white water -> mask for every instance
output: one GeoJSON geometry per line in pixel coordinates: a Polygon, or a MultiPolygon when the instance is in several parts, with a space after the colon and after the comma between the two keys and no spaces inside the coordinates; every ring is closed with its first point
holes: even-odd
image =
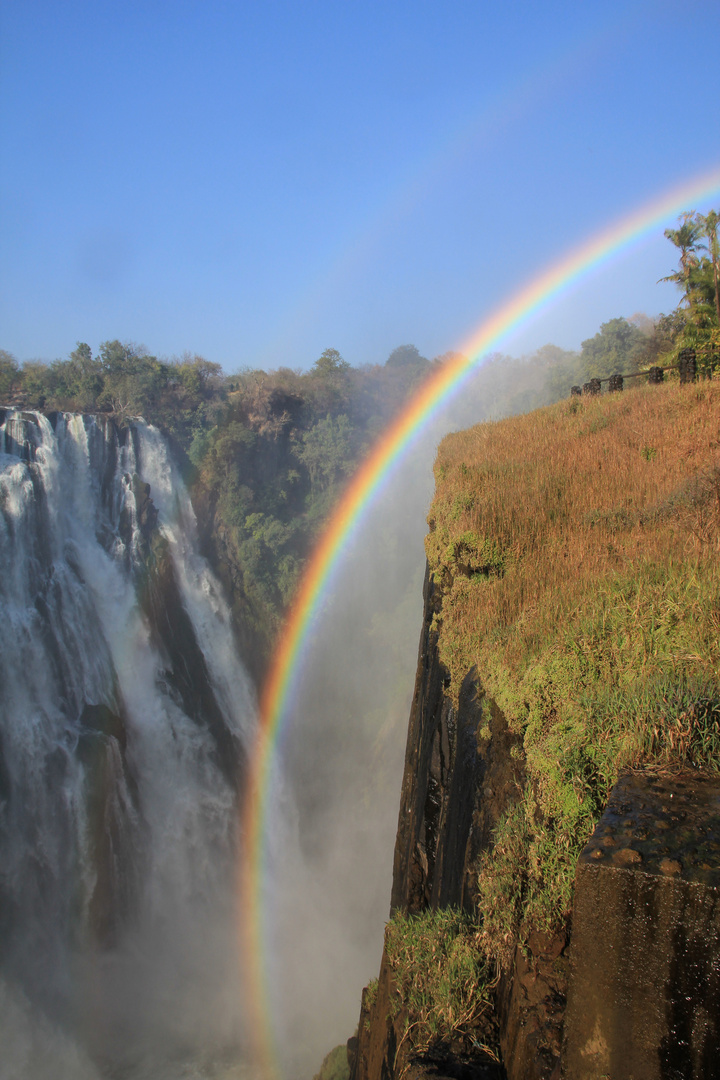
{"type": "Polygon", "coordinates": [[[0,1076],[19,1080],[204,1077],[239,1076],[242,1068],[242,1002],[234,900],[237,847],[237,778],[255,713],[251,688],[234,648],[228,613],[218,584],[197,550],[195,519],[187,493],[158,432],[138,420],[119,442],[115,426],[96,418],[60,415],[55,420],[8,410],[0,427],[0,941],[0,1076]],[[191,641],[215,719],[208,723],[187,689],[175,638],[179,627],[166,625],[148,599],[149,532],[139,518],[138,478],[149,485],[163,543],[170,555],[184,642],[191,641]]]}

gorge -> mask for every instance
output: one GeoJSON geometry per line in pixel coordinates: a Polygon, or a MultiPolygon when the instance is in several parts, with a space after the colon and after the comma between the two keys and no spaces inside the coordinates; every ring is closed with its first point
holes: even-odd
{"type": "Polygon", "coordinates": [[[719,530],[717,427],[720,403],[716,381],[578,399],[446,437],[435,464],[436,490],[428,521],[425,603],[396,840],[391,910],[379,976],[364,991],[357,1036],[348,1046],[354,1080],[441,1076],[509,1077],[513,1080],[706,1078],[718,1075],[718,879],[720,702],[717,685],[717,549],[719,530]]]}
{"type": "MultiPolygon", "coordinates": [[[[309,668],[293,705],[313,722],[289,734],[282,749],[268,886],[273,908],[272,1005],[284,1074],[308,1076],[329,1044],[351,1032],[361,983],[378,960],[367,951],[392,904],[379,978],[367,988],[350,1056],[356,1080],[412,1074],[502,1076],[496,1055],[512,1078],[559,1076],[572,939],[574,869],[585,860],[596,876],[598,850],[626,875],[654,851],[652,831],[613,839],[629,813],[620,795],[607,823],[603,814],[622,775],[673,777],[690,768],[711,787],[718,742],[717,653],[717,383],[709,380],[563,402],[511,420],[479,424],[440,443],[430,512],[421,640],[401,794],[391,897],[364,870],[393,840],[385,794],[398,799],[397,717],[411,686],[393,696],[379,668],[372,688],[360,599],[371,609],[404,560],[382,530],[384,507],[366,524],[377,533],[377,548],[360,538],[347,554],[350,584],[328,598],[316,637],[323,672],[309,668]],[[419,1009],[414,993],[426,973],[412,959],[458,946],[478,989],[466,1025],[430,1030],[425,1010],[444,1016],[437,986],[419,1009]],[[349,642],[348,664],[334,662],[349,642]]],[[[159,432],[141,420],[5,409],[2,414],[2,704],[2,1038],[17,1077],[229,1078],[246,1074],[242,958],[237,932],[238,803],[256,718],[253,690],[235,650],[230,609],[198,545],[196,520],[182,479],[159,432]]],[[[694,896],[708,871],[686,836],[683,850],[659,850],[657,880],[694,896]]],[[[374,626],[392,671],[399,670],[388,644],[416,620],[419,581],[410,580],[413,603],[401,620],[374,626]]],[[[673,1012],[702,1059],[713,1033],[678,1008],[673,1012]]],[[[383,496],[398,509],[398,492],[390,486],[383,496]]],[[[393,600],[403,608],[406,581],[393,600]]]]}

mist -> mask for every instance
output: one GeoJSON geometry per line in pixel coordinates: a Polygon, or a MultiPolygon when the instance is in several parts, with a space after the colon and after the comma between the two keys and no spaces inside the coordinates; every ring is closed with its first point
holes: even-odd
{"type": "Polygon", "coordinates": [[[299,688],[287,719],[278,762],[292,810],[293,852],[274,858],[270,970],[272,1009],[286,1077],[309,1077],[318,1071],[324,1054],[356,1032],[362,987],[378,973],[390,898],[393,853],[408,724],[421,627],[426,517],[434,487],[432,468],[438,443],[445,433],[522,409],[543,395],[543,372],[521,362],[486,365],[416,438],[372,502],[348,546],[312,632],[299,688]]]}

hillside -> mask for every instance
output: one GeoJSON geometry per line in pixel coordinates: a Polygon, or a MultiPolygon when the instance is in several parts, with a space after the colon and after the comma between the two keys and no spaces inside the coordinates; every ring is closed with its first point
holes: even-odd
{"type": "Polygon", "coordinates": [[[500,1048],[510,1077],[558,1076],[576,864],[619,776],[630,768],[669,772],[682,764],[714,772],[720,764],[720,689],[718,685],[720,582],[717,553],[720,536],[720,384],[705,381],[684,387],[674,383],[595,398],[574,398],[520,417],[479,425],[443,439],[435,465],[436,493],[428,516],[426,601],[396,843],[391,919],[379,982],[364,994],[354,1075],[360,1080],[426,1067],[438,1058],[494,1068],[481,1046],[500,1048]],[[474,955],[472,978],[486,1004],[463,1021],[462,956],[474,955]],[[447,920],[431,912],[461,906],[471,918],[448,931],[447,920]],[[421,981],[427,955],[439,958],[434,988],[421,981]],[[440,987],[455,979],[455,995],[436,1007],[440,987]]]}

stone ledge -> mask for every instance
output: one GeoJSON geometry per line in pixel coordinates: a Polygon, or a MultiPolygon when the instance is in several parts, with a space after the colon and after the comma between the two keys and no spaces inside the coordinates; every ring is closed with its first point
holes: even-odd
{"type": "Polygon", "coordinates": [[[656,1080],[667,1078],[708,1078],[720,1076],[720,778],[688,769],[626,774],[613,789],[607,809],[580,858],[577,869],[571,950],[571,972],[564,1031],[563,1076],[568,1080],[656,1080]]]}

